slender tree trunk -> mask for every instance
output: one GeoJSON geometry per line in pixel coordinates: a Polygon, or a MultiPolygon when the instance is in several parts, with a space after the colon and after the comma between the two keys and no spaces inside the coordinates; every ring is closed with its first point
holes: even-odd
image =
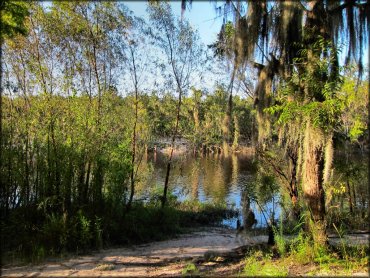
{"type": "Polygon", "coordinates": [[[352,183],[352,187],[353,199],[352,203],[353,205],[353,209],[356,210],[357,205],[356,205],[357,203],[356,192],[354,183],[352,183]]]}
{"type": "MultiPolygon", "coordinates": [[[[346,183],[348,194],[348,198],[350,213],[353,213],[353,204],[351,192],[351,188],[349,178],[350,174],[350,170],[349,168],[346,172],[346,183]]],[[[350,168],[349,159],[349,154],[348,145],[349,141],[347,138],[349,137],[347,136],[344,146],[345,158],[346,166],[347,164],[350,168]]],[[[347,134],[348,136],[348,127],[347,129],[347,134]]]]}
{"type": "Polygon", "coordinates": [[[232,146],[234,151],[237,150],[238,146],[239,146],[239,142],[240,132],[239,123],[238,119],[236,115],[234,115],[234,131],[233,142],[233,146],[232,146]]]}
{"type": "Polygon", "coordinates": [[[349,182],[349,178],[347,175],[346,184],[348,192],[348,197],[349,205],[350,213],[353,213],[353,204],[351,191],[351,187],[349,182]]]}
{"type": "Polygon", "coordinates": [[[50,142],[50,130],[48,127],[47,144],[47,181],[46,188],[47,186],[46,193],[46,197],[48,197],[52,196],[53,192],[52,183],[52,178],[51,165],[52,165],[51,161],[50,142]]]}
{"type": "MultiPolygon", "coordinates": [[[[132,162],[132,167],[130,175],[130,183],[131,187],[130,190],[130,194],[126,209],[128,212],[131,208],[132,203],[135,192],[135,167],[136,147],[136,135],[137,115],[137,103],[136,105],[135,103],[136,108],[135,109],[135,120],[133,133],[132,150],[132,159],[131,164],[132,162]]],[[[135,102],[136,103],[136,99],[135,102]]]]}
{"type": "Polygon", "coordinates": [[[61,171],[59,164],[59,160],[57,148],[57,143],[55,139],[55,135],[54,122],[52,122],[51,125],[51,135],[53,148],[54,156],[53,155],[54,161],[54,167],[55,167],[54,171],[55,185],[55,191],[56,196],[60,196],[61,179],[61,175],[60,171],[61,171]]]}
{"type": "Polygon", "coordinates": [[[131,184],[131,188],[129,200],[126,208],[128,212],[131,208],[132,203],[135,191],[135,169],[136,149],[136,140],[137,140],[136,136],[137,136],[136,132],[138,116],[138,91],[136,87],[135,89],[135,118],[133,130],[132,141],[132,159],[131,164],[132,162],[132,167],[130,176],[131,184]]]}
{"type": "Polygon", "coordinates": [[[92,164],[91,161],[88,161],[87,163],[87,167],[86,178],[83,190],[83,204],[87,204],[88,200],[88,190],[90,182],[91,165],[92,164]]]}
{"type": "Polygon", "coordinates": [[[298,199],[298,191],[297,170],[297,165],[298,161],[297,152],[296,148],[291,150],[291,147],[288,151],[288,155],[290,158],[290,162],[291,174],[289,184],[289,193],[292,203],[293,207],[293,211],[295,219],[299,219],[301,214],[298,199]]]}
{"type": "Polygon", "coordinates": [[[230,135],[231,131],[231,127],[232,107],[232,90],[229,95],[228,102],[227,111],[222,123],[222,127],[223,143],[222,149],[225,155],[227,155],[229,152],[230,135]]]}
{"type": "MultiPolygon", "coordinates": [[[[0,70],[0,188],[4,189],[5,185],[3,181],[3,180],[5,176],[5,171],[3,171],[3,123],[3,111],[2,113],[3,105],[3,72],[4,71],[0,70]]],[[[0,48],[0,60],[2,60],[3,54],[3,40],[1,36],[0,41],[1,39],[0,48]]],[[[8,204],[8,200],[3,200],[7,202],[8,204]]]]}
{"type": "Polygon", "coordinates": [[[81,157],[82,160],[79,167],[78,185],[78,197],[79,205],[82,205],[83,203],[83,194],[85,171],[85,157],[81,157]]]}
{"type": "Polygon", "coordinates": [[[101,156],[99,153],[98,155],[94,172],[93,177],[94,177],[92,191],[92,199],[94,206],[94,210],[99,213],[102,209],[102,204],[103,206],[102,199],[102,190],[104,182],[104,168],[103,164],[101,160],[101,156]]]}
{"type": "Polygon", "coordinates": [[[135,53],[133,48],[130,44],[130,50],[131,60],[133,68],[133,81],[135,93],[135,115],[133,131],[132,136],[132,158],[131,165],[132,167],[130,175],[131,187],[130,195],[129,200],[126,207],[126,209],[128,212],[131,208],[132,203],[135,192],[135,181],[136,177],[135,172],[135,165],[137,146],[137,133],[138,111],[138,89],[139,91],[138,84],[138,79],[136,65],[135,57],[135,53]]]}
{"type": "Polygon", "coordinates": [[[63,213],[68,216],[70,212],[71,202],[71,197],[73,182],[73,166],[72,159],[73,158],[69,157],[68,161],[68,167],[67,176],[64,182],[64,188],[63,209],[63,213]]]}
{"type": "Polygon", "coordinates": [[[199,194],[199,177],[200,165],[196,164],[194,164],[191,177],[191,196],[193,200],[198,200],[199,194]]]}
{"type": "Polygon", "coordinates": [[[182,97],[182,91],[180,87],[179,89],[179,95],[177,108],[177,112],[175,128],[173,133],[171,145],[171,150],[169,158],[167,165],[165,181],[164,188],[164,190],[162,198],[162,208],[165,206],[167,199],[168,184],[169,180],[171,165],[176,136],[177,135],[179,120],[180,116],[180,112],[182,97]]]}
{"type": "Polygon", "coordinates": [[[199,145],[199,141],[198,141],[201,136],[200,135],[200,129],[199,112],[199,104],[196,98],[194,97],[195,98],[194,103],[193,115],[194,125],[195,137],[193,143],[194,141],[194,152],[193,150],[194,155],[195,155],[199,145]]]}
{"type": "Polygon", "coordinates": [[[27,206],[30,200],[30,178],[29,159],[29,141],[28,134],[26,134],[25,147],[25,159],[24,164],[25,162],[25,175],[24,179],[25,193],[25,199],[24,204],[27,206]]]}

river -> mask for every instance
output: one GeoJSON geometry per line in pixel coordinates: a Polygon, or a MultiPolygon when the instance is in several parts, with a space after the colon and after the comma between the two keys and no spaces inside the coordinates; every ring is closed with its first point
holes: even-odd
{"type": "MultiPolygon", "coordinates": [[[[231,154],[227,156],[220,154],[195,155],[187,153],[174,156],[171,171],[169,182],[169,191],[176,196],[179,201],[190,200],[197,200],[201,202],[222,203],[226,203],[229,208],[237,209],[240,213],[240,218],[241,222],[243,218],[243,209],[245,205],[245,196],[249,196],[253,188],[256,175],[254,159],[253,155],[239,154],[231,154]]],[[[165,154],[158,152],[156,153],[150,153],[143,158],[139,172],[139,176],[140,180],[137,187],[137,198],[145,199],[155,192],[162,193],[164,183],[168,158],[165,154]]],[[[250,206],[255,214],[257,221],[256,227],[266,227],[266,221],[274,210],[275,218],[280,214],[280,210],[277,204],[278,197],[276,195],[274,199],[262,205],[252,201],[250,206]],[[262,206],[265,216],[261,210],[260,205],[262,206]]],[[[235,228],[236,224],[237,218],[223,220],[223,224],[231,228],[235,228]]]]}

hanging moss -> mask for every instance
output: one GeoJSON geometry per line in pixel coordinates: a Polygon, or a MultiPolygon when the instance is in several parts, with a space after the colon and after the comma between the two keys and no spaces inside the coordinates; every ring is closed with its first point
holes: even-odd
{"type": "Polygon", "coordinates": [[[325,153],[324,162],[325,160],[323,179],[323,183],[325,184],[329,181],[331,172],[334,154],[333,142],[332,138],[332,134],[328,135],[330,136],[327,136],[325,147],[325,153]]]}

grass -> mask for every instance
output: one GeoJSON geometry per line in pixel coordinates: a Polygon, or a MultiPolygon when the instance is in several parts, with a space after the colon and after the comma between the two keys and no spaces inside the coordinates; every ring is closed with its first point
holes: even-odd
{"type": "Polygon", "coordinates": [[[310,276],[327,275],[331,276],[338,275],[351,275],[355,273],[367,273],[368,270],[367,265],[367,259],[361,259],[353,257],[350,261],[337,258],[335,254],[331,255],[327,255],[328,257],[320,262],[307,262],[303,263],[296,259],[295,254],[289,254],[288,256],[280,257],[273,257],[270,252],[264,253],[259,250],[258,251],[250,252],[245,259],[245,265],[241,276],[269,276],[278,277],[307,275],[310,276]]]}
{"type": "Polygon", "coordinates": [[[247,255],[245,259],[245,265],[241,276],[274,276],[278,277],[289,276],[309,275],[313,276],[324,275],[332,276],[336,275],[351,275],[355,273],[367,273],[368,269],[368,262],[369,246],[350,246],[341,237],[341,244],[337,246],[331,246],[325,247],[314,245],[311,239],[301,231],[297,237],[289,242],[285,240],[280,234],[275,246],[266,248],[251,250],[247,255]]]}
{"type": "Polygon", "coordinates": [[[250,252],[245,260],[245,265],[243,273],[246,276],[267,276],[280,277],[284,277],[288,275],[287,267],[281,264],[281,262],[272,259],[272,253],[264,253],[260,250],[250,252]]]}
{"type": "Polygon", "coordinates": [[[49,257],[58,257],[65,254],[75,253],[81,254],[104,247],[110,247],[144,243],[172,238],[186,231],[190,228],[220,224],[223,219],[234,216],[235,212],[227,208],[225,204],[203,204],[197,201],[189,201],[181,203],[172,198],[164,209],[160,208],[160,203],[150,202],[146,204],[139,202],[134,203],[131,210],[127,213],[123,209],[108,209],[101,215],[92,214],[93,209],[79,210],[66,221],[62,215],[52,215],[45,217],[37,217],[37,221],[9,223],[4,229],[4,233],[2,259],[4,263],[25,262],[38,263],[49,257]],[[9,236],[16,233],[17,237],[9,236]]]}
{"type": "Polygon", "coordinates": [[[192,263],[188,263],[184,268],[182,271],[182,275],[184,276],[188,276],[197,275],[199,274],[199,272],[196,266],[192,263]]]}
{"type": "Polygon", "coordinates": [[[96,268],[95,266],[95,270],[100,271],[109,271],[114,269],[115,267],[114,265],[110,264],[99,264],[96,268]]]}

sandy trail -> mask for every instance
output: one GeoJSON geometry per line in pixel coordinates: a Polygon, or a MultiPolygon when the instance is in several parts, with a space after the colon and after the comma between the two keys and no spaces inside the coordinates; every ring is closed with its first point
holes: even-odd
{"type": "MultiPolygon", "coordinates": [[[[190,259],[195,259],[203,256],[208,252],[225,253],[232,252],[237,248],[243,246],[267,242],[267,236],[250,236],[238,234],[235,231],[222,228],[208,228],[189,234],[185,234],[175,239],[128,247],[102,250],[87,256],[80,256],[68,259],[51,262],[47,262],[37,265],[11,266],[3,266],[2,272],[2,276],[15,277],[46,277],[61,276],[65,277],[72,276],[106,276],[111,277],[118,276],[122,277],[127,276],[180,276],[184,268],[190,259]]],[[[360,235],[350,240],[357,240],[361,243],[367,244],[368,240],[368,236],[360,235]]]]}
{"type": "Polygon", "coordinates": [[[174,275],[181,275],[183,269],[187,263],[186,259],[202,257],[207,251],[222,252],[230,252],[234,249],[244,245],[267,241],[267,236],[252,237],[237,235],[235,231],[221,228],[209,228],[189,234],[185,234],[175,239],[134,246],[125,248],[119,248],[103,250],[88,256],[80,256],[63,261],[53,262],[49,262],[34,266],[30,265],[14,267],[8,267],[4,266],[2,270],[2,275],[15,277],[32,276],[45,276],[49,277],[54,276],[143,276],[174,275]]]}

